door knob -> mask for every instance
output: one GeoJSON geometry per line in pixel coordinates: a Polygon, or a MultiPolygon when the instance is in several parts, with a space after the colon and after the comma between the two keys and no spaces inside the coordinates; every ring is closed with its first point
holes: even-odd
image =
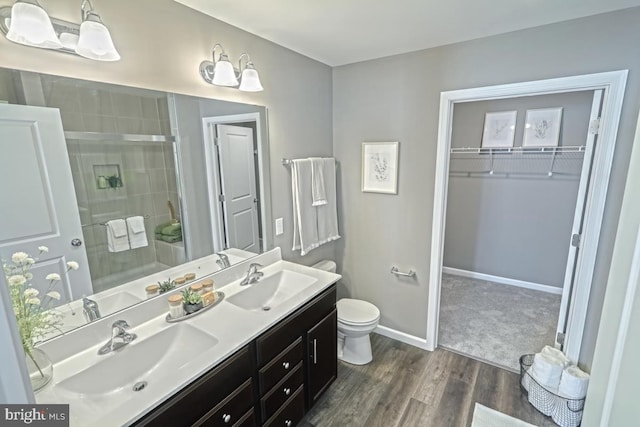
{"type": "Polygon", "coordinates": [[[81,239],[75,238],[71,240],[71,245],[75,247],[80,247],[83,243],[81,239]]]}

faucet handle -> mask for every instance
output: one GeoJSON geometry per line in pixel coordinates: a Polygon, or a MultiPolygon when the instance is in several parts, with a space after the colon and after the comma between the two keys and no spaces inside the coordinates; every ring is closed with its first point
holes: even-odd
{"type": "Polygon", "coordinates": [[[117,320],[112,324],[112,328],[118,328],[124,330],[130,328],[130,325],[124,320],[117,320]]]}
{"type": "Polygon", "coordinates": [[[249,267],[250,270],[255,270],[256,272],[258,268],[262,268],[264,266],[258,263],[251,263],[249,267]]]}

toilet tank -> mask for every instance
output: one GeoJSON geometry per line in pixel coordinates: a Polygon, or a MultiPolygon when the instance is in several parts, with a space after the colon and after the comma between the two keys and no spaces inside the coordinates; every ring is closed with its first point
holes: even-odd
{"type": "Polygon", "coordinates": [[[329,272],[336,273],[337,268],[336,263],[330,260],[322,260],[312,266],[314,268],[329,272]]]}

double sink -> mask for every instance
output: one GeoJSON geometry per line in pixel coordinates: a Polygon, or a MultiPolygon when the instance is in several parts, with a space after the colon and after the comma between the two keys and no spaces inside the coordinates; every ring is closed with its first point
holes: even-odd
{"type": "MultiPolygon", "coordinates": [[[[183,384],[185,378],[191,378],[206,364],[229,353],[231,342],[249,341],[256,336],[241,337],[233,336],[234,323],[244,322],[255,327],[269,325],[274,317],[291,312],[307,299],[308,292],[313,285],[317,285],[324,272],[281,261],[263,269],[264,276],[254,283],[242,286],[240,279],[224,286],[225,300],[212,310],[177,323],[169,324],[164,321],[164,313],[133,329],[138,337],[134,341],[118,350],[105,355],[98,355],[98,345],[57,364],[55,377],[49,394],[70,401],[76,398],[96,405],[102,402],[124,400],[139,396],[136,392],[150,393],[153,388],[162,396],[170,395],[177,384],[183,384]]],[[[242,325],[238,325],[236,333],[243,334],[242,325]]]]}

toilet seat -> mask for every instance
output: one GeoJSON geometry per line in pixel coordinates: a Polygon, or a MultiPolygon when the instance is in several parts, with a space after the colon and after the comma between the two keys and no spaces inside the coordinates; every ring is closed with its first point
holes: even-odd
{"type": "Polygon", "coordinates": [[[369,325],[378,321],[380,316],[380,310],[374,305],[365,301],[354,299],[345,298],[337,301],[338,322],[346,325],[359,326],[369,325]]]}

